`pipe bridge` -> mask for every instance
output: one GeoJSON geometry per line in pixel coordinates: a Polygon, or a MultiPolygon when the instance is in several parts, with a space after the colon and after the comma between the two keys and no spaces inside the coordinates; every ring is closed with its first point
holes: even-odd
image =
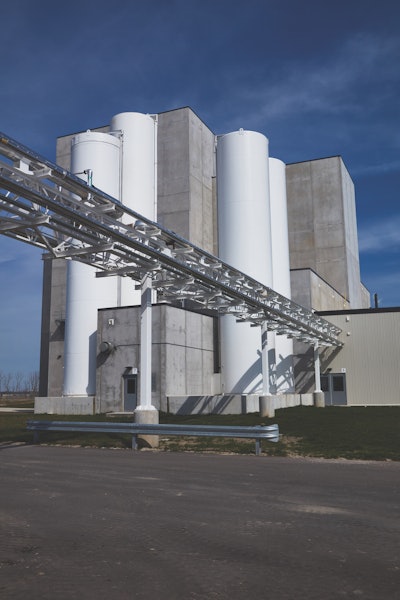
{"type": "Polygon", "coordinates": [[[150,277],[159,302],[189,301],[195,306],[210,310],[219,315],[230,314],[239,321],[245,321],[255,326],[267,326],[268,330],[315,345],[340,346],[339,329],[313,312],[299,305],[156,223],[129,209],[107,194],[86,184],[82,180],[4,134],[0,132],[0,234],[42,248],[45,252],[44,258],[73,259],[95,267],[98,277],[122,275],[139,282],[150,277]]]}

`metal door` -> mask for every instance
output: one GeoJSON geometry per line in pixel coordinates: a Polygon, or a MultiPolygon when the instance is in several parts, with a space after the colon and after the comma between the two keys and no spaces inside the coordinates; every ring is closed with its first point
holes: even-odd
{"type": "Polygon", "coordinates": [[[325,395],[325,405],[329,406],[333,405],[337,406],[342,405],[347,405],[346,382],[346,375],[343,373],[329,373],[321,376],[321,388],[325,395]]]}
{"type": "Polygon", "coordinates": [[[137,374],[129,374],[124,376],[124,411],[129,412],[134,411],[137,405],[137,374]]]}

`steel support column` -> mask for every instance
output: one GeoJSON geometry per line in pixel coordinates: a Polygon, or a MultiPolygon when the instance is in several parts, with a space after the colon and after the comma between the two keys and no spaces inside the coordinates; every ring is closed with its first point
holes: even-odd
{"type": "Polygon", "coordinates": [[[315,381],[315,390],[313,394],[314,402],[315,407],[324,407],[325,405],[324,393],[321,389],[320,363],[319,348],[319,344],[317,340],[314,344],[314,359],[315,381]]]}
{"type": "MultiPolygon", "coordinates": [[[[159,421],[159,413],[152,403],[152,280],[151,275],[146,274],[141,282],[141,312],[140,327],[141,331],[140,348],[140,371],[139,404],[135,409],[134,418],[136,423],[147,424],[157,424],[159,421]]],[[[159,439],[158,435],[140,435],[140,444],[149,447],[158,447],[159,439]]]]}
{"type": "Polygon", "coordinates": [[[140,330],[140,385],[139,404],[138,409],[151,410],[152,404],[152,391],[151,387],[152,363],[151,357],[152,347],[152,281],[151,276],[146,275],[141,282],[141,307],[140,330]]]}
{"type": "Polygon", "coordinates": [[[318,342],[314,342],[314,360],[315,382],[315,392],[321,392],[321,387],[320,366],[319,346],[318,342]]]}
{"type": "Polygon", "coordinates": [[[261,327],[261,336],[262,358],[262,395],[269,395],[270,391],[269,382],[269,370],[268,347],[268,326],[266,322],[264,322],[261,327]]]}

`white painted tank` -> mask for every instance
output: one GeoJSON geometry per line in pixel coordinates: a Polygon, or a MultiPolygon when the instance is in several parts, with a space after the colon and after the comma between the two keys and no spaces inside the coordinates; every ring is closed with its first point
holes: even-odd
{"type": "MultiPolygon", "coordinates": [[[[290,271],[289,244],[287,210],[286,179],[286,164],[278,159],[269,157],[269,166],[270,200],[271,222],[272,271],[273,289],[287,298],[291,298],[290,271]]],[[[293,360],[293,341],[282,335],[269,334],[269,340],[273,349],[271,353],[271,363],[275,363],[273,377],[274,381],[271,387],[271,393],[292,393],[294,389],[293,360]]]]}
{"type": "MultiPolygon", "coordinates": [[[[221,259],[268,286],[272,286],[271,234],[269,198],[268,141],[264,135],[256,132],[241,130],[218,137],[217,144],[217,173],[219,252],[221,259]]],[[[262,387],[261,362],[261,334],[259,326],[253,328],[247,323],[237,324],[234,317],[226,316],[221,318],[221,367],[223,393],[253,393],[260,392],[262,387]]]]}
{"type": "MultiPolygon", "coordinates": [[[[129,208],[154,221],[157,221],[157,132],[156,121],[150,115],[134,112],[124,112],[114,116],[111,121],[111,130],[113,134],[120,137],[122,154],[121,167],[121,202],[129,208]]],[[[131,278],[121,278],[120,301],[123,306],[140,304],[140,291],[135,291],[131,278]]],[[[123,222],[129,222],[133,219],[123,217],[123,222]]]]}
{"type": "Polygon", "coordinates": [[[155,120],[148,115],[134,112],[124,112],[114,116],[111,121],[111,130],[115,136],[121,131],[122,155],[122,173],[121,202],[129,208],[154,221],[157,217],[156,212],[156,129],[155,120]]]}
{"type": "MultiPolygon", "coordinates": [[[[67,282],[64,378],[63,394],[70,396],[79,396],[94,395],[96,390],[96,351],[97,309],[115,305],[117,301],[117,277],[96,279],[94,268],[75,261],[68,261],[67,282]]],[[[71,169],[73,173],[86,180],[87,175],[82,172],[91,170],[93,185],[119,200],[120,172],[120,139],[105,133],[87,132],[76,136],[72,141],[71,169]]]]}

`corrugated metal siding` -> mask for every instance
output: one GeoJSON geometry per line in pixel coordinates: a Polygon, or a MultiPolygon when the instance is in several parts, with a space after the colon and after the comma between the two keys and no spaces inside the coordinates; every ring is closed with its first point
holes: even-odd
{"type": "Polygon", "coordinates": [[[324,364],[323,368],[329,367],[331,371],[341,373],[342,369],[346,368],[347,400],[348,405],[377,405],[400,404],[400,312],[388,312],[382,313],[372,311],[368,313],[344,315],[331,315],[324,317],[342,329],[342,340],[345,344],[336,357],[328,364],[324,364]]]}

